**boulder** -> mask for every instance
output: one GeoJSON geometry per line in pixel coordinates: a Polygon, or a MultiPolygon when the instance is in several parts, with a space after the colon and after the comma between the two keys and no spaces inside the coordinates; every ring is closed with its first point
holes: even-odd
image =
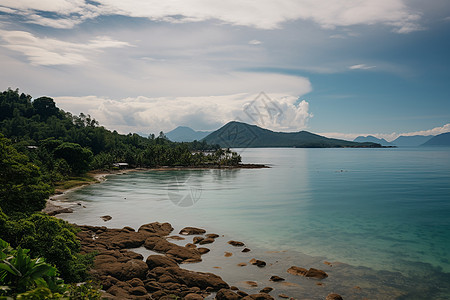
{"type": "Polygon", "coordinates": [[[147,294],[147,290],[142,286],[139,286],[131,288],[129,292],[131,295],[142,296],[147,294]]]}
{"type": "Polygon", "coordinates": [[[202,255],[207,253],[210,252],[210,249],[202,247],[198,248],[197,247],[197,251],[202,255]]]}
{"type": "Polygon", "coordinates": [[[216,239],[210,238],[206,238],[202,240],[199,242],[200,245],[209,244],[213,243],[215,240],[216,239]]]}
{"type": "Polygon", "coordinates": [[[220,300],[237,300],[242,299],[240,298],[242,297],[228,289],[222,289],[217,292],[215,299],[220,300]]]}
{"type": "Polygon", "coordinates": [[[204,299],[201,295],[193,293],[190,293],[183,297],[184,300],[202,300],[204,299]]]}
{"type": "Polygon", "coordinates": [[[206,230],[200,228],[190,227],[184,227],[179,233],[179,234],[186,235],[201,235],[207,232],[206,231],[206,230]]]}
{"type": "Polygon", "coordinates": [[[262,261],[263,260],[259,260],[252,258],[254,259],[251,259],[249,263],[253,265],[255,265],[259,267],[263,267],[266,266],[266,262],[262,261]]]}
{"type": "Polygon", "coordinates": [[[252,251],[248,248],[244,248],[241,252],[242,252],[246,253],[252,251]]]}
{"type": "Polygon", "coordinates": [[[203,290],[209,287],[215,290],[219,290],[222,288],[229,288],[228,284],[222,280],[222,278],[214,274],[210,273],[204,273],[191,271],[183,269],[176,267],[165,268],[165,273],[168,277],[175,278],[176,282],[184,284],[190,287],[198,287],[203,290]]]}
{"type": "Polygon", "coordinates": [[[106,221],[105,222],[110,220],[113,218],[111,216],[107,215],[99,217],[104,220],[102,221],[106,221]]]}
{"type": "Polygon", "coordinates": [[[162,236],[166,236],[170,234],[173,230],[173,228],[170,223],[166,223],[152,222],[154,223],[145,224],[141,226],[138,230],[138,232],[141,232],[147,234],[157,235],[162,236]]]}
{"type": "Polygon", "coordinates": [[[270,277],[270,281],[277,282],[286,280],[283,278],[275,275],[270,277]]]}
{"type": "Polygon", "coordinates": [[[274,298],[269,295],[265,293],[258,293],[260,294],[255,294],[249,295],[241,299],[244,300],[274,300],[274,298]]]}
{"type": "Polygon", "coordinates": [[[267,293],[267,294],[271,292],[272,290],[273,292],[273,288],[271,287],[266,287],[262,289],[261,288],[260,293],[267,293]]]}
{"type": "Polygon", "coordinates": [[[150,270],[157,267],[164,267],[162,268],[171,267],[177,267],[178,265],[174,260],[168,257],[161,255],[151,255],[147,257],[146,263],[147,265],[150,270]]]}
{"type": "Polygon", "coordinates": [[[241,247],[245,245],[243,242],[241,242],[232,240],[227,243],[233,246],[240,247],[241,247]]]}
{"type": "Polygon", "coordinates": [[[198,236],[193,238],[193,242],[194,244],[198,244],[199,243],[205,239],[204,237],[200,237],[198,236]]]}
{"type": "Polygon", "coordinates": [[[219,237],[219,235],[218,234],[210,233],[211,234],[206,234],[206,235],[207,238],[211,238],[215,239],[219,237]]]}

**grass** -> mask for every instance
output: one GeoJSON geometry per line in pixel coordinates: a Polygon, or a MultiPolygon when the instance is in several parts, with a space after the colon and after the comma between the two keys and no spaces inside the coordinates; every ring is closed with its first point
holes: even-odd
{"type": "Polygon", "coordinates": [[[67,180],[55,183],[55,190],[65,190],[80,186],[81,186],[97,182],[97,180],[91,176],[87,175],[82,175],[84,176],[74,177],[69,177],[67,180]]]}

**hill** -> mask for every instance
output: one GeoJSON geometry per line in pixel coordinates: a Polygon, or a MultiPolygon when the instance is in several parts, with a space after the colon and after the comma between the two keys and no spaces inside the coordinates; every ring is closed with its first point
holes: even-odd
{"type": "Polygon", "coordinates": [[[435,136],[431,135],[426,136],[420,135],[416,135],[414,136],[400,136],[391,143],[395,144],[396,146],[405,147],[416,147],[421,145],[429,140],[435,136]]]}
{"type": "Polygon", "coordinates": [[[450,132],[448,132],[446,133],[440,134],[436,136],[435,136],[420,146],[441,146],[450,147],[450,132]]]}
{"type": "Polygon", "coordinates": [[[368,142],[381,144],[383,146],[395,146],[393,143],[389,142],[382,138],[383,139],[380,139],[370,135],[366,136],[359,136],[353,140],[355,141],[353,142],[363,143],[368,142]]]}
{"type": "Polygon", "coordinates": [[[360,143],[328,138],[305,131],[293,132],[276,132],[266,129],[261,128],[255,125],[251,125],[244,123],[232,121],[207,136],[204,139],[207,143],[218,144],[222,147],[238,148],[247,147],[288,147],[311,148],[326,148],[349,147],[381,147],[381,144],[371,143],[360,143]]]}
{"type": "Polygon", "coordinates": [[[182,126],[178,126],[178,127],[171,131],[167,133],[166,132],[166,137],[170,139],[171,141],[176,142],[191,142],[195,140],[199,141],[211,133],[212,132],[204,131],[196,131],[190,128],[191,127],[182,126]]]}

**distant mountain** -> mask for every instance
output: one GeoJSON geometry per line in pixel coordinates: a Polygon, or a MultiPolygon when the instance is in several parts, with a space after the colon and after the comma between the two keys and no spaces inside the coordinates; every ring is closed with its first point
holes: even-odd
{"type": "Polygon", "coordinates": [[[395,146],[393,143],[389,142],[382,138],[382,139],[377,138],[373,136],[369,135],[370,136],[358,136],[358,137],[354,139],[354,142],[364,143],[367,142],[377,143],[382,145],[383,146],[395,146]]]}
{"type": "Polygon", "coordinates": [[[346,147],[381,147],[381,144],[371,143],[360,143],[328,138],[305,131],[293,132],[286,133],[282,132],[274,132],[270,130],[261,128],[257,126],[234,121],[228,123],[219,129],[213,132],[203,139],[210,144],[218,144],[222,147],[240,148],[247,147],[288,147],[311,148],[323,148],[346,147]]]}
{"type": "Polygon", "coordinates": [[[204,131],[196,131],[188,127],[184,126],[180,126],[165,134],[171,141],[178,142],[191,142],[195,140],[199,141],[212,132],[204,131]]]}
{"type": "Polygon", "coordinates": [[[448,132],[446,133],[440,134],[436,136],[433,137],[422,145],[423,146],[445,146],[450,147],[450,132],[448,132]]]}
{"type": "Polygon", "coordinates": [[[403,147],[414,147],[419,146],[431,139],[431,138],[435,136],[431,135],[426,136],[420,135],[417,135],[413,136],[400,136],[391,143],[395,144],[396,146],[403,147]]]}

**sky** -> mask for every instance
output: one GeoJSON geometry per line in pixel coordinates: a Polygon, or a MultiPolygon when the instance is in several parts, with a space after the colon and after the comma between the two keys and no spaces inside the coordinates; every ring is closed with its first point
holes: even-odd
{"type": "Polygon", "coordinates": [[[278,131],[294,131],[305,130],[331,137],[352,139],[359,135],[373,135],[391,140],[400,135],[437,134],[450,131],[450,2],[446,0],[276,0],[164,0],[95,0],[0,0],[0,89],[11,87],[34,97],[47,96],[54,98],[59,107],[74,114],[88,113],[107,128],[123,133],[136,132],[145,134],[169,131],[181,125],[198,130],[214,130],[234,119],[278,131]]]}

